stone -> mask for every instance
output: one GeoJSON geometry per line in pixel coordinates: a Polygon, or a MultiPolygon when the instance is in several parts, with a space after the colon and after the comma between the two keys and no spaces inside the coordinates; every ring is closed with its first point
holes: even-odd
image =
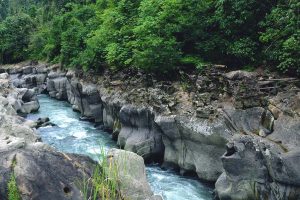
{"type": "Polygon", "coordinates": [[[250,72],[238,70],[237,71],[233,71],[229,72],[224,75],[225,77],[231,80],[238,80],[246,78],[250,79],[253,78],[254,78],[258,75],[254,72],[250,72]]]}
{"type": "MultiPolygon", "coordinates": [[[[111,149],[108,153],[108,159],[110,166],[114,166],[117,170],[117,175],[120,181],[120,192],[122,196],[126,199],[143,200],[161,200],[163,199],[159,196],[154,195],[147,180],[146,175],[145,167],[143,158],[135,153],[122,150],[115,149],[111,149]]],[[[110,178],[114,176],[113,172],[108,174],[110,178]]]]}
{"type": "Polygon", "coordinates": [[[22,103],[21,112],[27,114],[38,111],[38,110],[40,106],[38,101],[29,101],[31,102],[27,102],[23,104],[22,103]]]}
{"type": "Polygon", "coordinates": [[[241,136],[239,135],[234,138],[227,148],[227,152],[222,156],[222,160],[224,171],[215,184],[217,193],[219,199],[231,199],[235,200],[250,199],[299,199],[300,195],[299,172],[300,166],[299,151],[294,151],[285,153],[283,149],[269,140],[259,138],[256,136],[241,136]]]}
{"type": "Polygon", "coordinates": [[[271,112],[275,119],[278,119],[280,114],[283,113],[279,110],[281,109],[279,109],[273,105],[271,104],[269,104],[268,108],[270,112],[271,112]]]}
{"type": "Polygon", "coordinates": [[[29,74],[33,72],[33,67],[31,66],[25,66],[27,67],[23,67],[22,70],[23,74],[29,74]]]}
{"type": "Polygon", "coordinates": [[[0,75],[0,79],[8,79],[9,78],[9,74],[7,73],[1,73],[0,75]]]}
{"type": "Polygon", "coordinates": [[[118,138],[118,144],[122,148],[136,153],[139,155],[143,156],[144,159],[149,160],[157,158],[160,158],[163,153],[162,135],[160,130],[154,121],[154,113],[151,108],[141,107],[135,107],[130,105],[126,105],[121,108],[120,112],[120,116],[121,129],[118,138]]]}
{"type": "Polygon", "coordinates": [[[1,177],[0,184],[0,199],[6,199],[7,192],[6,187],[12,173],[15,175],[18,189],[21,195],[22,199],[40,199],[47,200],[60,199],[62,200],[67,199],[82,200],[83,198],[81,191],[82,189],[76,182],[84,181],[84,177],[89,177],[92,173],[93,167],[96,163],[88,157],[70,154],[66,155],[66,154],[56,152],[47,147],[43,147],[43,145],[33,144],[25,148],[21,148],[15,142],[14,145],[15,148],[8,151],[7,147],[5,151],[0,151],[0,173],[1,177]]]}
{"type": "Polygon", "coordinates": [[[233,134],[230,129],[225,126],[220,119],[212,123],[207,119],[194,119],[190,120],[183,117],[172,115],[174,116],[156,116],[155,121],[159,126],[162,131],[162,137],[165,148],[164,157],[164,165],[175,165],[188,172],[195,171],[200,179],[208,181],[215,181],[223,171],[220,157],[224,152],[226,148],[226,144],[233,134]]]}

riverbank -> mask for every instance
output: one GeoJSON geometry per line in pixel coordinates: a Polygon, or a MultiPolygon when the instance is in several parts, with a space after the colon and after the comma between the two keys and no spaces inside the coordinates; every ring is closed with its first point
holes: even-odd
{"type": "MultiPolygon", "coordinates": [[[[14,87],[7,73],[2,73],[0,76],[0,163],[0,199],[18,200],[23,199],[51,200],[56,199],[88,199],[88,195],[93,195],[95,191],[94,185],[95,177],[95,170],[99,163],[86,156],[70,153],[60,152],[48,145],[42,142],[41,138],[35,128],[37,123],[33,121],[27,120],[19,116],[38,111],[40,107],[38,99],[33,89],[14,87]],[[84,185],[87,178],[89,183],[84,185]]],[[[122,166],[118,166],[118,183],[118,187],[116,191],[120,199],[129,198],[156,200],[161,199],[159,196],[154,196],[146,179],[145,166],[142,158],[134,153],[113,149],[107,153],[111,159],[109,160],[114,166],[124,155],[129,156],[127,162],[139,166],[139,171],[121,174],[122,166]],[[136,181],[135,185],[128,184],[128,181],[136,181]],[[134,195],[131,191],[135,191],[134,195]]],[[[96,190],[99,194],[108,193],[101,188],[96,190]]],[[[102,170],[97,176],[106,176],[102,170]]],[[[111,176],[109,180],[113,180],[111,176]]],[[[101,167],[107,167],[102,165],[101,167]]]]}
{"type": "Polygon", "coordinates": [[[9,70],[14,86],[34,88],[39,92],[47,91],[51,96],[59,100],[68,100],[82,115],[82,119],[93,120],[107,130],[111,131],[119,146],[143,156],[146,161],[159,160],[167,167],[178,167],[182,174],[194,172],[203,180],[216,182],[216,191],[219,198],[244,199],[267,198],[271,199],[298,198],[299,194],[300,176],[299,141],[299,109],[298,80],[281,78],[277,75],[263,72],[249,72],[237,71],[229,72],[222,67],[216,66],[197,74],[190,74],[183,72],[179,81],[161,81],[151,76],[147,76],[140,72],[133,71],[116,73],[105,72],[101,74],[59,70],[59,66],[48,66],[44,64],[32,66],[16,66],[9,70]]]}

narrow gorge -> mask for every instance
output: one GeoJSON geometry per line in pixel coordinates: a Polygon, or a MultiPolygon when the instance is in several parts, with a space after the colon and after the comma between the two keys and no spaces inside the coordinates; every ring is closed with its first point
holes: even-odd
{"type": "MultiPolygon", "coordinates": [[[[187,175],[199,178],[204,184],[191,178],[185,179],[154,166],[147,166],[148,180],[155,194],[162,195],[166,200],[185,199],[280,199],[300,199],[300,152],[299,148],[300,136],[299,132],[300,126],[300,96],[297,78],[281,78],[275,73],[266,74],[257,72],[230,71],[223,66],[214,66],[199,73],[181,73],[182,81],[167,81],[132,70],[127,70],[116,73],[105,71],[101,73],[93,72],[84,73],[80,70],[66,70],[57,65],[30,63],[24,63],[13,66],[2,66],[1,71],[1,108],[5,117],[1,119],[1,146],[0,173],[5,178],[0,180],[0,199],[6,199],[6,186],[10,172],[13,170],[23,199],[66,199],[71,198],[62,191],[57,191],[58,196],[45,197],[41,190],[48,188],[44,183],[54,180],[68,185],[72,195],[71,199],[80,199],[80,189],[74,186],[75,179],[92,173],[93,160],[72,153],[84,154],[91,157],[96,156],[100,145],[106,148],[118,147],[142,157],[146,163],[160,163],[162,168],[177,170],[182,175],[187,175]],[[34,174],[35,165],[49,168],[48,173],[57,171],[57,174],[34,174]],[[51,178],[33,183],[29,180],[37,180],[41,176],[51,178]],[[79,173],[74,162],[81,164],[83,173],[79,173]],[[205,185],[215,183],[214,193],[205,185]],[[41,121],[34,122],[39,118],[49,117],[50,121],[41,121]],[[16,112],[26,114],[26,119],[16,116],[16,112]],[[40,141],[47,143],[63,153],[58,152],[40,141]],[[37,133],[34,129],[43,124],[47,127],[41,127],[37,133]],[[162,178],[166,178],[166,183],[158,183],[162,178]],[[11,167],[15,159],[17,164],[11,167]],[[51,166],[52,161],[58,163],[51,166]],[[68,105],[72,106],[73,113],[68,105]]],[[[144,183],[144,187],[149,189],[140,196],[131,199],[150,199],[161,198],[152,194],[148,183],[144,183]]],[[[54,184],[46,190],[55,191],[61,188],[54,184]]]]}

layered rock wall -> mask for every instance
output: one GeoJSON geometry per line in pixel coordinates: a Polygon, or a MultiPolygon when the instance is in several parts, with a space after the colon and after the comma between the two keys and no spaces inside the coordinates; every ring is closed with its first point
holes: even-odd
{"type": "Polygon", "coordinates": [[[73,106],[74,110],[80,111],[83,119],[93,120],[112,132],[114,137],[122,148],[135,152],[148,160],[161,158],[165,165],[179,167],[182,173],[193,171],[203,180],[216,181],[216,194],[221,199],[294,199],[299,197],[299,178],[297,174],[300,170],[299,159],[299,116],[300,100],[297,86],[273,81],[278,79],[261,76],[255,73],[236,71],[228,73],[212,69],[205,74],[191,75],[184,76],[190,85],[184,90],[186,86],[176,82],[172,83],[153,80],[151,86],[141,84],[143,76],[139,74],[132,78],[125,74],[110,75],[111,79],[100,76],[85,77],[72,71],[64,72],[57,69],[48,68],[47,88],[49,95],[60,100],[68,100],[73,106]]]}

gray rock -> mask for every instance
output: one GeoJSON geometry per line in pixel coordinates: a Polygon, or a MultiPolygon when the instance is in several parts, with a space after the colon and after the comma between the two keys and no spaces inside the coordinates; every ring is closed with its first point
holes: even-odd
{"type": "Polygon", "coordinates": [[[236,71],[232,71],[228,73],[225,74],[225,77],[231,80],[238,80],[246,78],[250,78],[249,79],[256,77],[258,75],[254,72],[250,72],[238,70],[236,71]]]}
{"type": "Polygon", "coordinates": [[[222,122],[221,119],[212,123],[207,120],[202,120],[196,119],[190,120],[182,117],[172,116],[167,117],[165,116],[159,116],[154,120],[160,127],[163,133],[163,142],[165,147],[164,162],[167,165],[176,165],[186,171],[195,171],[201,179],[209,181],[215,181],[223,171],[220,156],[224,153],[226,144],[230,138],[232,133],[222,122]]]}
{"type": "Polygon", "coordinates": [[[26,66],[22,68],[23,75],[24,74],[29,74],[33,73],[33,67],[31,66],[26,66]]]}
{"type": "Polygon", "coordinates": [[[85,85],[75,80],[71,82],[71,89],[75,99],[73,100],[78,108],[82,115],[83,116],[95,120],[95,122],[103,122],[103,107],[101,99],[98,91],[95,85],[85,85]]]}
{"type": "Polygon", "coordinates": [[[38,110],[40,107],[39,103],[36,99],[36,101],[33,101],[27,102],[23,104],[22,103],[21,112],[27,114],[38,111],[38,110]]]}
{"type": "Polygon", "coordinates": [[[67,78],[63,77],[53,78],[54,77],[49,75],[48,74],[49,78],[47,81],[47,90],[52,98],[55,98],[59,100],[66,100],[68,99],[67,92],[67,78]]]}
{"type": "Polygon", "coordinates": [[[68,155],[56,152],[47,147],[37,143],[30,145],[25,148],[21,148],[17,141],[14,142],[14,149],[5,148],[5,151],[0,151],[0,173],[1,177],[0,184],[0,199],[6,199],[7,192],[6,187],[12,173],[16,174],[15,175],[18,189],[21,195],[22,199],[26,200],[33,199],[39,200],[40,199],[46,200],[61,199],[83,199],[82,193],[80,192],[82,189],[79,183],[84,180],[84,177],[91,177],[93,167],[96,163],[87,157],[69,154],[68,155]]]}
{"type": "MultiPolygon", "coordinates": [[[[163,199],[159,196],[154,195],[147,181],[145,167],[143,158],[134,153],[122,150],[115,149],[111,149],[108,153],[108,158],[110,163],[112,163],[112,166],[115,166],[117,170],[117,175],[120,181],[120,189],[121,195],[126,199],[143,200],[161,200],[163,199]]],[[[109,178],[114,176],[113,172],[109,174],[109,178]]]]}
{"type": "Polygon", "coordinates": [[[227,152],[222,157],[223,166],[225,171],[219,178],[215,185],[218,196],[221,199],[231,199],[235,200],[248,199],[299,199],[300,195],[299,178],[300,162],[299,151],[286,152],[277,145],[265,139],[260,138],[256,136],[237,136],[232,142],[228,144],[227,152]]]}
{"type": "Polygon", "coordinates": [[[129,106],[123,106],[120,111],[120,116],[121,130],[118,137],[118,145],[125,149],[136,153],[146,159],[156,159],[160,157],[163,153],[162,133],[157,125],[154,121],[154,111],[150,108],[142,107],[140,108],[128,105],[129,106]]]}
{"type": "Polygon", "coordinates": [[[0,79],[8,79],[9,77],[8,73],[1,73],[0,75],[0,79]]]}

